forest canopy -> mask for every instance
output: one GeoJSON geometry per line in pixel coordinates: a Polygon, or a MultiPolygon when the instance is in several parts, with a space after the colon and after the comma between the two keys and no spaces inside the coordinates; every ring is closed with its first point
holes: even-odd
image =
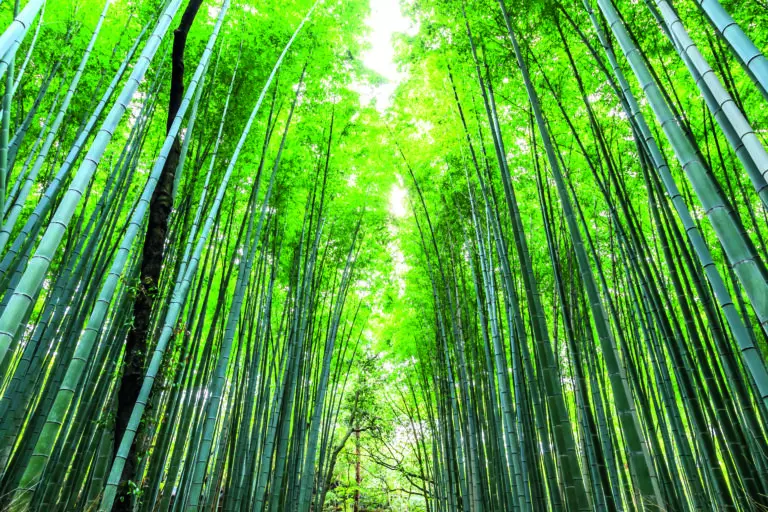
{"type": "Polygon", "coordinates": [[[768,510],[768,40],[766,0],[263,0],[0,0],[0,510],[14,511],[481,511],[768,510]],[[400,15],[408,30],[393,27],[400,15]]]}

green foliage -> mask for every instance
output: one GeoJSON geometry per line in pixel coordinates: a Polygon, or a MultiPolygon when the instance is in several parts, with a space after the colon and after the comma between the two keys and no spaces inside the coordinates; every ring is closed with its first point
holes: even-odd
{"type": "MultiPolygon", "coordinates": [[[[768,95],[738,51],[753,47],[718,31],[708,10],[721,5],[760,52],[768,50],[768,8],[763,0],[598,1],[506,1],[508,28],[498,0],[409,0],[400,7],[419,29],[393,38],[398,68],[406,74],[386,112],[362,101],[360,91],[388,80],[365,66],[370,5],[364,0],[320,1],[280,65],[227,183],[225,176],[254,105],[276,61],[315,0],[237,1],[230,5],[205,75],[193,130],[186,114],[181,133],[189,148],[175,197],[150,335],[144,381],[152,386],[136,420],[137,467],[112,475],[116,401],[134,300],[140,292],[141,243],[122,244],[166,135],[173,33],[166,33],[66,223],[56,219],[67,190],[132,71],[167,2],[113,1],[49,153],[40,149],[96,27],[103,1],[48,0],[17,49],[15,71],[30,57],[10,100],[9,136],[19,142],[17,156],[8,161],[6,206],[19,199],[17,221],[6,208],[0,240],[0,315],[14,324],[0,334],[0,402],[0,510],[96,510],[107,485],[123,484],[115,509],[334,510],[745,510],[768,506],[767,290],[768,162],[760,159],[768,134],[768,95]],[[732,102],[712,113],[706,83],[691,75],[693,65],[709,65],[732,102]],[[672,24],[664,16],[676,15],[706,62],[688,63],[668,35],[672,24]],[[87,122],[126,58],[126,70],[92,127],[87,122]],[[63,163],[85,129],[91,132],[51,197],[63,163]],[[41,242],[44,232],[61,227],[60,243],[41,242]],[[40,153],[40,174],[27,174],[40,153]],[[673,119],[659,123],[664,108],[673,119]]],[[[205,1],[185,45],[185,84],[188,88],[220,12],[220,2],[205,1]]],[[[0,2],[0,25],[9,27],[14,17],[14,2],[0,2]]],[[[177,27],[184,4],[169,26],[177,27]]]]}

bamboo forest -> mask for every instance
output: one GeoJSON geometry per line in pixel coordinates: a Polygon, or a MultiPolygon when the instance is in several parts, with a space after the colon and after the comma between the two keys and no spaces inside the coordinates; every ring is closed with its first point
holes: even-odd
{"type": "Polygon", "coordinates": [[[768,511],[768,2],[758,0],[0,0],[0,511],[235,512],[768,511]]]}

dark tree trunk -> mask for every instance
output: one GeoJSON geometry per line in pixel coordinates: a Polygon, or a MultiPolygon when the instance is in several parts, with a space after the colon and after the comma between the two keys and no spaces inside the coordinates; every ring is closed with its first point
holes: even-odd
{"type": "MultiPolygon", "coordinates": [[[[142,259],[139,284],[134,303],[133,324],[126,340],[123,372],[117,397],[117,407],[115,423],[115,454],[118,449],[142,385],[147,354],[151,316],[158,291],[157,283],[161,273],[169,219],[173,203],[173,187],[176,168],[180,159],[181,144],[177,136],[173,144],[150,202],[148,221],[142,252],[142,259]]],[[[166,133],[170,130],[184,95],[184,57],[187,35],[203,0],[189,0],[179,25],[175,31],[172,52],[172,71],[166,133]]],[[[137,435],[125,464],[118,496],[114,508],[115,512],[132,510],[129,481],[135,480],[137,465],[137,445],[141,444],[137,435]]]]}

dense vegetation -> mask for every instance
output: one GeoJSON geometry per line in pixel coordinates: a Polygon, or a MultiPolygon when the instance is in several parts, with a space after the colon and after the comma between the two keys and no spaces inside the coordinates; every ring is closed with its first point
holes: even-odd
{"type": "Polygon", "coordinates": [[[401,5],[417,29],[393,40],[404,79],[389,106],[376,105],[366,92],[386,79],[363,65],[369,8],[366,0],[161,0],[6,0],[0,3],[0,91],[0,510],[218,510],[235,511],[768,510],[768,134],[768,4],[763,0],[409,0],[401,5]]]}

